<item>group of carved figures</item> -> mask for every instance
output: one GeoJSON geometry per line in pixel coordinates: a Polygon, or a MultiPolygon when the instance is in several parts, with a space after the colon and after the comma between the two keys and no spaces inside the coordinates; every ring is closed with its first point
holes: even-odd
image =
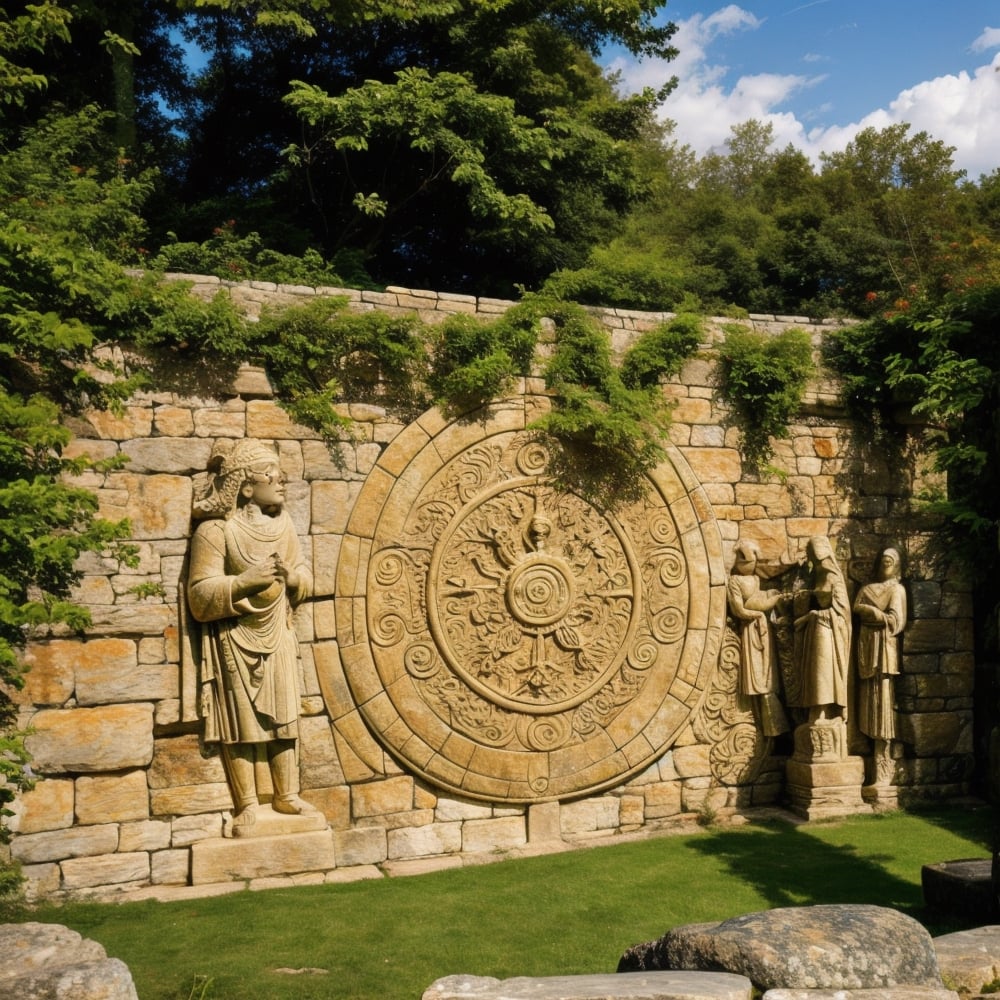
{"type": "MultiPolygon", "coordinates": [[[[270,798],[273,811],[294,816],[316,811],[299,796],[298,733],[300,698],[297,645],[291,617],[294,606],[311,594],[311,575],[285,507],[285,482],[276,452],[259,441],[221,442],[210,460],[207,483],[193,513],[200,522],[192,539],[185,591],[192,654],[197,664],[205,742],[219,745],[234,803],[233,836],[251,835],[262,799],[270,798]]],[[[758,549],[752,541],[738,543],[728,589],[729,607],[741,633],[740,694],[752,700],[763,735],[772,737],[788,730],[786,707],[803,729],[844,730],[848,707],[852,617],[847,585],[827,538],[816,537],[807,546],[808,577],[787,591],[762,589],[758,549]]],[[[859,703],[858,728],[874,741],[875,780],[887,781],[891,770],[890,745],[896,734],[892,682],[899,670],[896,640],[906,621],[906,596],[900,581],[900,556],[895,549],[885,549],[879,562],[879,579],[861,588],[852,607],[859,624],[854,651],[859,703]]]]}
{"type": "Polygon", "coordinates": [[[899,672],[898,638],[907,620],[906,592],[901,581],[901,557],[898,550],[886,547],[879,556],[875,579],[860,588],[851,606],[846,580],[827,537],[811,538],[794,586],[789,590],[763,589],[759,549],[753,541],[738,542],[728,586],[728,604],[741,636],[739,693],[751,701],[764,736],[776,736],[790,729],[784,708],[788,707],[797,723],[796,748],[802,745],[828,748],[843,755],[852,689],[851,666],[856,680],[857,729],[873,741],[870,784],[888,784],[892,775],[892,741],[897,737],[894,682],[899,672]],[[825,730],[830,740],[814,738],[825,730]]]}

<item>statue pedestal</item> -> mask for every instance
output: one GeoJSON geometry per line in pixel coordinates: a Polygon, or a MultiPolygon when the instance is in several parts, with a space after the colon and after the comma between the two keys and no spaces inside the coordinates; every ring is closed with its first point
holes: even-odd
{"type": "Polygon", "coordinates": [[[191,885],[327,871],[336,867],[333,835],[323,814],[318,812],[296,815],[277,814],[268,806],[260,806],[252,827],[242,829],[240,837],[232,837],[228,825],[226,832],[231,835],[196,842],[191,849],[191,885]]]}
{"type": "Polygon", "coordinates": [[[336,867],[332,830],[325,829],[305,833],[232,839],[228,838],[216,838],[196,842],[191,849],[191,884],[196,885],[328,871],[336,867]]]}
{"type": "Polygon", "coordinates": [[[871,784],[863,786],[862,791],[863,800],[870,805],[874,812],[879,813],[893,811],[899,808],[898,790],[896,786],[889,784],[871,784]]]}
{"type": "Polygon", "coordinates": [[[862,788],[865,778],[865,765],[862,757],[846,755],[846,728],[842,719],[835,718],[799,725],[794,734],[795,752],[786,765],[786,791],[792,811],[810,820],[870,811],[862,796],[862,788]]]}

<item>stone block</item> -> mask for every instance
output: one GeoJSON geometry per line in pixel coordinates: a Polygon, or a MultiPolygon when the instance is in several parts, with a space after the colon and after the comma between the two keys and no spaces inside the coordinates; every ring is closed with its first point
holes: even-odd
{"type": "Polygon", "coordinates": [[[112,638],[97,638],[78,644],[76,654],[76,695],[78,704],[82,706],[151,700],[176,694],[176,684],[173,689],[162,679],[163,665],[145,664],[139,669],[137,644],[133,640],[112,638]]]}
{"type": "Polygon", "coordinates": [[[388,859],[397,860],[439,855],[447,855],[460,853],[462,849],[462,823],[434,823],[421,827],[411,827],[388,831],[387,849],[388,859]]]}
{"type": "Polygon", "coordinates": [[[156,740],[148,778],[150,789],[162,789],[176,786],[226,782],[220,754],[216,752],[205,752],[197,735],[189,734],[181,736],[156,740]]]}
{"type": "Polygon", "coordinates": [[[366,784],[356,785],[351,788],[352,814],[355,818],[369,817],[407,811],[413,808],[413,778],[401,776],[366,784]]]}
{"type": "Polygon", "coordinates": [[[325,715],[300,718],[300,767],[302,788],[319,788],[346,784],[334,743],[330,722],[325,715]]]}
{"type": "Polygon", "coordinates": [[[333,829],[346,829],[350,824],[350,789],[345,785],[328,788],[306,789],[302,790],[302,798],[309,802],[322,812],[333,829]]]}
{"type": "MultiPolygon", "coordinates": [[[[161,437],[131,440],[123,442],[121,451],[129,458],[128,471],[138,473],[167,473],[190,476],[205,469],[211,453],[212,443],[207,440],[193,439],[189,437],[161,437]]],[[[186,416],[186,421],[193,431],[193,420],[190,411],[182,411],[186,416]]]]}
{"type": "Polygon", "coordinates": [[[561,826],[563,835],[575,835],[617,828],[619,819],[619,800],[611,797],[601,797],[562,804],[561,815],[561,826]]]}
{"type": "Polygon", "coordinates": [[[173,819],[170,824],[171,828],[171,847],[176,848],[186,847],[201,840],[222,837],[223,823],[221,814],[216,814],[198,814],[190,816],[180,816],[173,819]]]}
{"type": "Polygon", "coordinates": [[[228,784],[224,783],[185,785],[165,789],[151,790],[150,812],[154,816],[184,816],[196,813],[225,811],[231,809],[232,799],[228,784]]]}
{"type": "Polygon", "coordinates": [[[354,829],[337,831],[333,834],[338,865],[342,867],[379,864],[387,859],[387,839],[385,829],[377,827],[354,829]]]}
{"type": "Polygon", "coordinates": [[[108,854],[117,850],[119,838],[118,824],[106,824],[99,826],[80,827],[18,836],[11,843],[12,858],[26,864],[34,864],[51,861],[59,861],[70,858],[108,854]]]}
{"type": "Polygon", "coordinates": [[[914,754],[919,757],[938,757],[958,752],[963,731],[970,723],[970,719],[963,717],[965,713],[945,712],[931,712],[918,714],[900,714],[899,719],[899,738],[912,746],[914,754]]]}
{"type": "Polygon", "coordinates": [[[191,846],[191,885],[295,874],[312,871],[328,871],[336,866],[333,836],[330,830],[318,830],[310,832],[269,837],[207,840],[197,842],[191,846]]]}
{"type": "Polygon", "coordinates": [[[524,846],[527,842],[526,825],[523,817],[519,816],[465,821],[462,826],[462,850],[470,853],[512,849],[524,846]]]}
{"type": "Polygon", "coordinates": [[[168,437],[192,438],[194,433],[194,422],[191,408],[176,406],[162,405],[153,408],[153,421],[154,433],[168,437]]]}
{"type": "Polygon", "coordinates": [[[492,817],[493,811],[491,806],[470,801],[453,799],[446,796],[442,796],[437,799],[435,807],[435,820],[439,822],[446,822],[476,819],[483,819],[492,817]]]}
{"type": "Polygon", "coordinates": [[[950,653],[956,651],[956,624],[954,620],[930,618],[911,621],[903,634],[903,654],[935,653],[950,653]]]}
{"type": "Polygon", "coordinates": [[[74,782],[70,779],[51,778],[38,781],[33,789],[24,792],[15,799],[12,808],[14,815],[9,821],[9,827],[13,832],[24,834],[61,829],[72,825],[74,814],[74,782]]]}
{"type": "Polygon", "coordinates": [[[85,888],[136,883],[148,883],[150,875],[149,855],[145,852],[117,853],[101,856],[85,857],[68,859],[62,863],[63,888],[69,891],[85,888]]]}
{"type": "Polygon", "coordinates": [[[742,465],[739,452],[734,449],[684,447],[680,450],[690,465],[697,479],[701,482],[716,482],[731,483],[740,481],[742,465]]]}
{"type": "Polygon", "coordinates": [[[26,900],[30,903],[41,901],[52,896],[60,890],[61,884],[61,873],[60,866],[56,863],[21,865],[21,874],[24,879],[24,891],[26,900]]]}
{"type": "Polygon", "coordinates": [[[185,885],[189,882],[190,868],[190,851],[186,849],[158,850],[150,855],[150,882],[154,885],[185,885]]]}
{"type": "Polygon", "coordinates": [[[84,825],[102,823],[141,820],[149,817],[149,799],[145,770],[134,770],[129,772],[79,777],[76,783],[76,814],[77,822],[84,825]]]}
{"type": "Polygon", "coordinates": [[[77,640],[54,639],[48,642],[29,644],[23,661],[28,669],[23,690],[13,692],[17,703],[61,707],[72,697],[75,686],[75,666],[81,642],[77,640]]]}
{"type": "Polygon", "coordinates": [[[26,738],[26,745],[32,756],[34,769],[43,774],[116,771],[149,765],[153,755],[153,707],[148,702],[87,708],[43,710],[32,718],[33,733],[26,738]]]}
{"type": "Polygon", "coordinates": [[[132,538],[141,539],[187,538],[190,533],[190,523],[192,500],[192,479],[188,476],[180,476],[164,474],[142,475],[119,473],[111,477],[117,487],[127,490],[127,503],[122,515],[130,519],[132,538]]]}
{"type": "Polygon", "coordinates": [[[623,827],[642,826],[646,818],[646,800],[640,795],[622,795],[618,813],[618,822],[623,827]]]}
{"type": "Polygon", "coordinates": [[[699,744],[695,745],[673,748],[673,764],[677,774],[681,778],[708,777],[711,772],[709,758],[710,746],[699,744]]]}
{"type": "Polygon", "coordinates": [[[529,844],[557,843],[562,841],[561,824],[561,804],[557,802],[534,803],[527,807],[527,827],[529,844]]]}
{"type": "Polygon", "coordinates": [[[327,481],[317,480],[312,483],[311,500],[311,515],[312,533],[317,534],[331,533],[342,534],[346,529],[348,518],[358,491],[358,484],[340,480],[327,481]]]}
{"type": "Polygon", "coordinates": [[[682,809],[681,785],[679,781],[674,781],[643,787],[644,809],[644,815],[646,819],[661,819],[679,814],[682,809]]]}
{"type": "Polygon", "coordinates": [[[170,846],[171,834],[170,822],[153,820],[142,820],[144,821],[121,823],[119,841],[119,850],[123,852],[152,851],[162,851],[170,846]]]}

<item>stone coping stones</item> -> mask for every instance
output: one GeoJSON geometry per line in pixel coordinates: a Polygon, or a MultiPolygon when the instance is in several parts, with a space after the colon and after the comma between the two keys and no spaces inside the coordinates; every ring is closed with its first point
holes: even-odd
{"type": "Polygon", "coordinates": [[[935,949],[930,935],[918,922],[895,910],[871,905],[836,904],[777,909],[743,915],[715,924],[694,924],[674,928],[660,939],[628,948],[620,960],[619,972],[664,969],[721,970],[747,976],[758,989],[869,989],[907,985],[942,988],[935,949]]]}
{"type": "Polygon", "coordinates": [[[21,1000],[138,1000],[131,974],[127,966],[117,958],[108,958],[103,946],[62,925],[29,922],[21,924],[0,924],[0,995],[21,1000]]]}
{"type": "Polygon", "coordinates": [[[437,980],[422,994],[422,1000],[750,1000],[752,988],[750,981],[744,977],[725,973],[711,973],[660,971],[630,973],[540,977],[519,977],[502,980],[468,975],[453,975],[437,980]]]}
{"type": "Polygon", "coordinates": [[[977,994],[983,991],[983,987],[1000,979],[1000,926],[990,925],[940,936],[933,939],[942,978],[946,985],[964,994],[977,994]]]}

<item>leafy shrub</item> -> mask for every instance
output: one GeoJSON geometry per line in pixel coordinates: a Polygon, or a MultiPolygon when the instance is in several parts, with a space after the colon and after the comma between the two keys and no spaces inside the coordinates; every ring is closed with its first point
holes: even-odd
{"type": "Polygon", "coordinates": [[[612,306],[648,310],[672,310],[683,300],[690,277],[684,265],[675,258],[656,252],[638,252],[613,243],[611,247],[594,249],[586,266],[575,270],[558,270],[545,281],[543,292],[548,295],[590,305],[612,306]]]}
{"type": "Polygon", "coordinates": [[[800,405],[804,391],[814,371],[810,338],[806,331],[794,328],[775,335],[758,333],[739,326],[727,326],[725,340],[719,351],[723,397],[739,416],[744,456],[752,466],[759,466],[770,454],[770,439],[786,437],[789,423],[800,405]]]}
{"type": "Polygon", "coordinates": [[[659,383],[661,378],[677,374],[687,359],[695,352],[702,337],[702,320],[696,316],[686,313],[643,334],[624,356],[621,367],[621,376],[624,383],[631,388],[652,386],[659,383]]]}

